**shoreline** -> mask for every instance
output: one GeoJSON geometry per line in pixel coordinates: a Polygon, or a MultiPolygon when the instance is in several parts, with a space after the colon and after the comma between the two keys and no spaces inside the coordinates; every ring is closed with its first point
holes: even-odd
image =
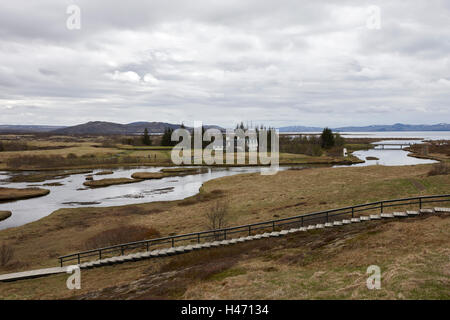
{"type": "MultiPolygon", "coordinates": [[[[5,229],[0,229],[0,232],[14,228],[20,228],[29,224],[35,223],[49,217],[58,211],[67,209],[72,210],[92,209],[103,208],[103,209],[107,208],[111,209],[124,208],[145,205],[159,204],[174,205],[182,205],[186,202],[189,206],[191,200],[199,197],[203,192],[203,188],[204,184],[202,184],[196,194],[182,199],[170,200],[148,201],[148,202],[124,204],[101,207],[82,206],[70,208],[66,208],[62,207],[55,210],[40,219],[29,222],[19,226],[15,226],[5,229]]],[[[12,200],[0,201],[0,203],[5,203],[15,201],[27,200],[27,199],[45,196],[51,192],[48,189],[36,188],[46,192],[45,194],[35,195],[12,200]]],[[[120,183],[113,183],[109,185],[95,187],[91,186],[87,187],[95,189],[99,188],[106,187],[111,185],[122,184],[136,183],[144,181],[149,179],[129,178],[130,182],[120,183]]],[[[254,174],[251,172],[247,172],[245,173],[239,173],[235,175],[214,178],[205,182],[205,183],[214,182],[221,179],[254,174]]],[[[301,169],[337,169],[338,167],[323,165],[325,166],[306,167],[301,169]]],[[[434,164],[419,164],[417,165],[409,165],[395,166],[398,168],[417,166],[431,166],[434,164]]],[[[367,166],[365,167],[352,167],[355,168],[368,168],[373,166],[367,166]]],[[[339,167],[342,168],[353,168],[350,166],[346,167],[339,167]]],[[[385,167],[390,168],[390,165],[385,167]]]]}
{"type": "MultiPolygon", "coordinates": [[[[30,168],[0,169],[0,172],[26,172],[41,171],[45,172],[50,171],[89,169],[93,170],[98,169],[128,169],[144,167],[210,167],[212,168],[217,167],[221,168],[234,167],[270,167],[270,165],[260,164],[216,164],[212,165],[202,164],[185,164],[177,165],[172,163],[170,164],[166,162],[164,163],[141,163],[119,164],[104,164],[71,166],[67,166],[50,168],[30,168]]],[[[317,165],[321,164],[326,165],[350,165],[366,162],[354,156],[354,159],[347,159],[339,160],[335,159],[322,161],[319,160],[315,161],[304,161],[280,162],[278,166],[305,165],[317,165]]]]}
{"type": "Polygon", "coordinates": [[[445,162],[449,160],[440,156],[439,154],[435,155],[422,155],[416,152],[409,150],[404,150],[409,152],[407,156],[416,158],[420,159],[424,159],[433,160],[440,162],[445,162]]]}

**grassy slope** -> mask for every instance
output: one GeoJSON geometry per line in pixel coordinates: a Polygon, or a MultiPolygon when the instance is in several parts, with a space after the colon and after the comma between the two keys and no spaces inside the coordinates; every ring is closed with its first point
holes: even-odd
{"type": "MultiPolygon", "coordinates": [[[[20,262],[16,263],[13,271],[42,267],[56,266],[56,256],[84,249],[85,240],[103,230],[123,224],[142,225],[155,228],[164,235],[204,230],[206,223],[204,215],[215,199],[226,199],[230,206],[231,216],[230,224],[235,225],[266,220],[275,217],[285,217],[308,212],[377,200],[418,195],[444,193],[448,192],[450,184],[450,176],[427,176],[430,165],[420,166],[388,167],[379,166],[356,168],[329,168],[285,171],[273,176],[264,176],[257,174],[250,174],[221,178],[207,182],[202,188],[200,195],[180,201],[154,203],[107,208],[94,208],[60,209],[44,219],[21,227],[0,231],[0,242],[10,243],[15,249],[17,257],[21,257],[20,262]]],[[[93,282],[91,289],[111,286],[117,281],[111,279],[121,277],[124,282],[141,277],[142,270],[135,269],[136,263],[106,269],[110,278],[99,277],[98,271],[93,270],[86,273],[93,282]]],[[[8,296],[25,292],[36,295],[35,284],[48,281],[60,285],[56,277],[46,280],[40,279],[27,281],[0,287],[0,296],[8,296]],[[3,293],[4,288],[16,288],[3,293]]],[[[438,266],[443,247],[429,248],[432,256],[424,255],[423,260],[429,259],[433,263],[424,267],[433,269],[432,264],[438,266]]],[[[381,237],[371,245],[367,241],[367,246],[373,250],[385,248],[381,237]]],[[[435,236],[448,238],[448,222],[435,236]]],[[[322,263],[324,269],[333,260],[317,259],[317,264],[322,263]]],[[[68,293],[57,290],[47,294],[54,297],[68,293]]],[[[276,289],[278,280],[280,287],[284,282],[279,279],[268,286],[276,289]]],[[[285,264],[275,259],[269,259],[275,266],[285,264]]],[[[218,268],[218,273],[232,268],[226,263],[224,269],[218,268]]],[[[406,237],[402,232],[394,232],[393,236],[406,237]]],[[[255,266],[265,259],[256,256],[255,266]]],[[[185,297],[192,297],[192,292],[188,290],[185,297]]],[[[413,250],[415,242],[410,242],[413,250]]],[[[233,297],[241,297],[235,292],[233,297]]],[[[289,297],[280,293],[279,297],[289,297]]],[[[385,256],[393,256],[388,252],[385,256]]],[[[251,290],[256,294],[257,290],[251,290]]]]}
{"type": "Polygon", "coordinates": [[[205,250],[168,258],[150,260],[82,271],[82,290],[70,291],[65,288],[67,274],[4,284],[0,288],[0,296],[7,299],[66,298],[99,299],[281,299],[449,299],[449,258],[448,239],[450,235],[450,216],[428,216],[403,220],[380,221],[309,232],[276,239],[267,239],[221,248],[205,250]],[[367,267],[374,264],[380,266],[382,273],[380,290],[369,291],[366,287],[367,267]]]}

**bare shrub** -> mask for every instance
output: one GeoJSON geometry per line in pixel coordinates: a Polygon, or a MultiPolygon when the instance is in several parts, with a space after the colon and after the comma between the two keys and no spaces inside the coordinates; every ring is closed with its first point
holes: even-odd
{"type": "Polygon", "coordinates": [[[280,152],[290,153],[295,154],[304,154],[312,156],[319,156],[322,154],[322,150],[319,137],[313,136],[302,135],[297,137],[292,138],[288,137],[280,137],[280,152]]]}
{"type": "Polygon", "coordinates": [[[410,150],[418,154],[426,156],[429,154],[443,154],[449,156],[450,156],[450,141],[446,140],[440,140],[442,141],[435,140],[437,141],[430,141],[425,144],[417,144],[410,146],[410,150]]]}
{"type": "Polygon", "coordinates": [[[229,216],[229,211],[228,206],[225,202],[219,201],[217,201],[208,211],[206,214],[207,221],[208,225],[208,228],[212,230],[224,228],[226,227],[228,222],[229,216]]]}
{"type": "Polygon", "coordinates": [[[343,148],[338,146],[337,147],[333,147],[328,150],[327,153],[329,156],[338,157],[339,157],[343,156],[343,148]]]}
{"type": "Polygon", "coordinates": [[[3,243],[0,247],[0,266],[3,267],[9,264],[10,263],[14,256],[14,250],[11,246],[4,244],[3,243]]]}
{"type": "Polygon", "coordinates": [[[124,243],[145,240],[160,237],[160,233],[156,230],[157,229],[140,226],[127,225],[129,226],[123,226],[103,231],[90,238],[86,240],[85,245],[86,249],[93,249],[105,247],[119,244],[124,243]]]}
{"type": "Polygon", "coordinates": [[[35,147],[29,146],[26,142],[20,141],[11,141],[7,142],[2,142],[2,146],[0,147],[0,151],[22,151],[38,149],[35,147]]]}
{"type": "Polygon", "coordinates": [[[446,163],[442,162],[440,162],[438,163],[433,165],[432,169],[429,171],[428,175],[430,176],[439,175],[443,175],[450,174],[450,165],[446,163]]]}
{"type": "Polygon", "coordinates": [[[117,143],[115,143],[117,142],[111,139],[107,139],[109,140],[106,140],[101,143],[101,147],[106,148],[115,148],[117,143]]]}

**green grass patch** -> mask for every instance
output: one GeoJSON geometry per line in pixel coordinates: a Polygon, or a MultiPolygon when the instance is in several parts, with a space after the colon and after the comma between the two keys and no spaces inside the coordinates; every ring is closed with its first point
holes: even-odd
{"type": "Polygon", "coordinates": [[[241,268],[232,268],[211,276],[210,276],[208,280],[215,281],[221,281],[227,278],[233,277],[246,274],[247,272],[245,269],[241,268]]]}

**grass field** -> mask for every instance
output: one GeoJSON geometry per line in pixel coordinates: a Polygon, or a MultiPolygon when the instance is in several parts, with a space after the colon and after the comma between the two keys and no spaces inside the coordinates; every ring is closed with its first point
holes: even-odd
{"type": "Polygon", "coordinates": [[[429,216],[411,219],[374,222],[309,232],[276,239],[260,240],[224,248],[209,249],[178,256],[137,262],[82,271],[82,290],[70,291],[64,286],[68,275],[62,275],[3,284],[0,288],[0,294],[3,299],[58,299],[62,298],[83,299],[449,299],[449,257],[448,241],[450,226],[450,217],[429,216]],[[378,265],[382,271],[380,291],[366,289],[367,269],[371,265],[378,265]]]}
{"type": "Polygon", "coordinates": [[[22,189],[12,188],[6,188],[0,187],[0,202],[15,201],[15,200],[28,199],[30,198],[44,196],[50,193],[50,191],[46,189],[36,188],[26,188],[22,189]]]}
{"type": "MultiPolygon", "coordinates": [[[[171,147],[149,146],[134,146],[108,142],[107,137],[60,137],[56,136],[46,137],[37,137],[30,135],[20,136],[0,136],[0,140],[7,138],[9,142],[16,141],[20,150],[0,152],[0,170],[53,170],[74,169],[109,168],[146,165],[159,166],[168,166],[173,165],[171,158],[171,147]]],[[[323,155],[314,157],[301,154],[280,153],[280,164],[284,165],[321,164],[350,164],[360,162],[360,160],[353,156],[345,157],[323,155]]],[[[247,152],[246,157],[246,164],[249,164],[247,152]]],[[[224,165],[233,165],[224,161],[224,165]]]]}
{"type": "MultiPolygon", "coordinates": [[[[143,226],[156,230],[163,236],[204,230],[208,227],[205,215],[218,200],[228,202],[230,214],[229,225],[237,225],[349,205],[385,199],[432,194],[448,193],[450,182],[449,175],[428,176],[431,165],[397,167],[323,168],[284,171],[272,176],[249,174],[226,177],[209,181],[204,184],[199,195],[179,201],[163,202],[105,208],[90,208],[60,209],[47,217],[21,227],[8,229],[0,232],[0,243],[6,243],[14,248],[16,258],[11,265],[1,268],[1,272],[6,272],[56,266],[58,256],[85,249],[86,241],[94,236],[117,226],[143,226]]],[[[435,283],[434,294],[442,294],[441,268],[447,264],[441,257],[447,247],[441,245],[443,240],[448,241],[448,220],[427,219],[430,224],[429,229],[419,230],[425,239],[437,239],[420,245],[421,236],[411,237],[417,226],[409,230],[409,224],[401,222],[393,229],[387,227],[378,232],[367,230],[367,234],[355,234],[327,242],[325,234],[315,240],[305,238],[307,250],[296,246],[285,248],[283,242],[273,241],[273,245],[267,242],[258,250],[259,242],[251,255],[241,248],[229,249],[232,262],[215,261],[209,273],[198,266],[200,274],[211,274],[212,279],[221,280],[226,278],[247,279],[243,282],[255,290],[244,290],[244,285],[239,286],[232,282],[228,285],[206,278],[194,276],[171,276],[171,281],[183,281],[180,291],[172,292],[175,288],[157,293],[149,291],[148,297],[153,295],[176,298],[215,297],[253,298],[264,296],[270,298],[354,297],[345,290],[341,293],[320,286],[327,279],[336,279],[352,289],[352,281],[363,278],[365,270],[359,268],[369,260],[361,260],[358,251],[345,251],[352,248],[366,252],[382,252],[381,266],[395,268],[402,261],[414,264],[415,272],[419,272],[421,261],[429,261],[423,268],[440,269],[422,281],[435,283]],[[395,244],[403,238],[398,252],[385,251],[386,242],[395,244]],[[408,260],[415,247],[427,248],[427,252],[417,251],[418,262],[408,260]],[[303,288],[301,279],[314,276],[318,280],[305,283],[303,288]],[[313,245],[314,241],[325,241],[326,245],[313,245]],[[348,273],[357,275],[354,279],[346,278],[348,273]],[[325,255],[328,245],[332,255],[325,255]],[[277,271],[263,271],[258,266],[277,271]],[[326,273],[314,275],[315,269],[326,273]],[[300,277],[293,282],[293,274],[300,277]],[[299,258],[288,258],[295,253],[299,258]],[[242,255],[253,259],[240,259],[242,255]],[[393,239],[384,238],[388,233],[393,239]],[[426,230],[438,230],[431,234],[426,230]],[[321,295],[323,290],[329,293],[321,295]]],[[[171,266],[166,273],[157,268],[172,260],[139,263],[86,271],[86,286],[78,295],[122,284],[126,287],[128,282],[150,277],[157,282],[168,274],[189,273],[180,263],[171,266]]],[[[71,296],[58,276],[45,279],[28,280],[12,284],[1,284],[0,297],[56,297],[71,296]],[[37,284],[46,284],[38,288],[37,284]]],[[[424,296],[424,292],[414,286],[408,291],[398,289],[405,297],[424,296]]],[[[398,298],[390,293],[374,297],[398,298]]],[[[204,261],[196,255],[194,261],[204,261]]],[[[126,295],[125,289],[118,296],[126,295]]]]}

